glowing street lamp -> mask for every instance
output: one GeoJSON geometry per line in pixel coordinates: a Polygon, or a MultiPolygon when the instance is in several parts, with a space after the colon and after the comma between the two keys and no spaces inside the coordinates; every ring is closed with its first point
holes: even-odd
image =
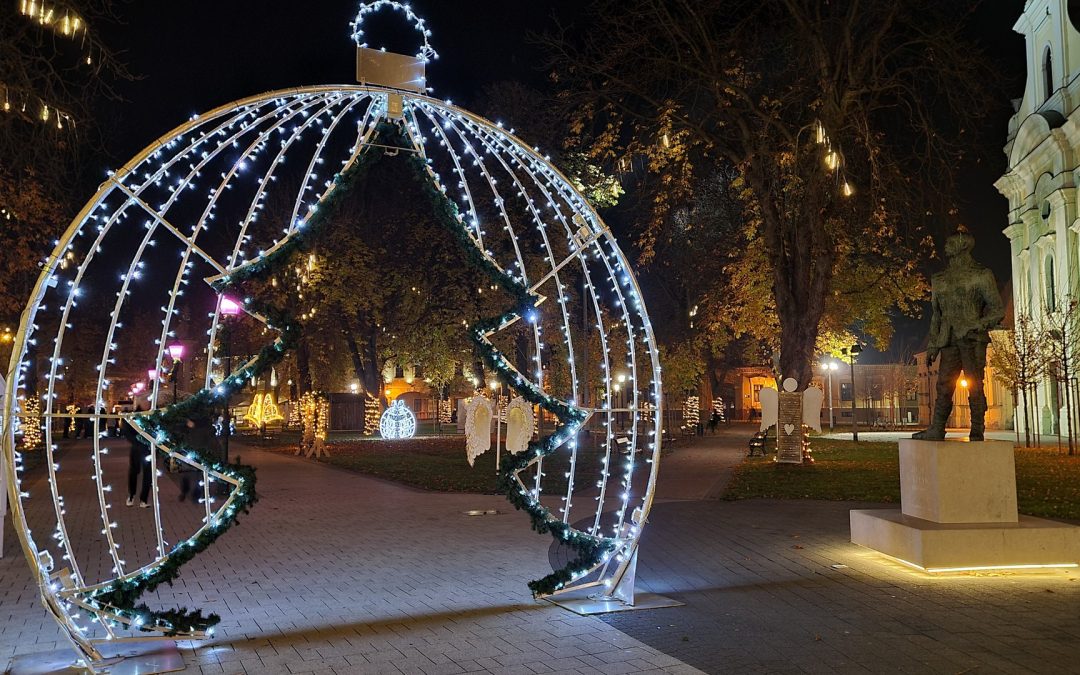
{"type": "Polygon", "coordinates": [[[834,428],[833,388],[832,381],[832,376],[833,372],[838,370],[839,364],[835,361],[830,361],[822,364],[822,369],[827,374],[828,380],[828,394],[829,416],[829,427],[831,433],[834,428]]]}
{"type": "MultiPolygon", "coordinates": [[[[232,426],[231,425],[230,391],[227,387],[224,407],[223,444],[223,461],[228,464],[229,446],[232,426]]],[[[239,315],[242,310],[240,304],[229,296],[221,295],[219,302],[219,312],[227,319],[239,315]]],[[[225,331],[226,361],[225,378],[229,377],[232,371],[231,366],[231,331],[226,324],[225,331]]]]}
{"type": "Polygon", "coordinates": [[[228,296],[221,296],[219,303],[219,308],[221,313],[228,316],[235,316],[241,314],[241,305],[228,296]]]}
{"type": "Polygon", "coordinates": [[[178,393],[177,386],[179,378],[179,370],[185,351],[184,345],[180,343],[172,343],[167,348],[169,355],[173,362],[169,377],[172,384],[173,404],[178,403],[178,393]]]}
{"type": "Polygon", "coordinates": [[[842,353],[849,357],[851,382],[852,410],[852,419],[853,441],[858,443],[857,408],[857,403],[855,393],[854,362],[857,356],[861,354],[862,348],[859,343],[856,343],[849,348],[843,348],[842,353]]]}

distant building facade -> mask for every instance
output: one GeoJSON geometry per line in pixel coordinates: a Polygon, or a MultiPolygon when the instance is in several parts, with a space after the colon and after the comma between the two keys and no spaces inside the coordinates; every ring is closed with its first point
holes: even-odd
{"type": "MultiPolygon", "coordinates": [[[[1015,419],[1015,407],[1012,394],[996,375],[995,369],[991,364],[994,348],[992,343],[987,350],[987,364],[984,374],[984,392],[987,398],[987,409],[984,420],[987,429],[999,430],[1014,429],[1015,419]]],[[[918,381],[918,415],[919,425],[924,427],[930,424],[933,402],[936,397],[936,389],[938,377],[938,361],[928,365],[925,351],[916,354],[916,366],[918,381]]],[[[971,420],[967,394],[966,378],[962,377],[953,394],[953,410],[946,424],[947,428],[969,428],[971,420]]],[[[1009,339],[1002,334],[1006,331],[991,331],[993,340],[1009,339]]]]}
{"type": "MultiPolygon", "coordinates": [[[[1036,320],[1077,297],[1080,279],[1080,224],[1077,199],[1077,172],[1080,166],[1080,32],[1076,29],[1080,14],[1080,3],[1075,0],[1029,0],[1013,29],[1026,37],[1027,81],[1022,99],[1014,101],[1015,115],[1011,118],[1005,148],[1009,170],[994,184],[1009,201],[1009,226],[1003,231],[1011,243],[1014,316],[1027,316],[1036,320]]],[[[1043,434],[1055,433],[1066,416],[1063,397],[1059,384],[1048,378],[1037,387],[1036,398],[1039,402],[1033,425],[1043,434]]],[[[1017,422],[1023,429],[1023,414],[1017,422]]]]}

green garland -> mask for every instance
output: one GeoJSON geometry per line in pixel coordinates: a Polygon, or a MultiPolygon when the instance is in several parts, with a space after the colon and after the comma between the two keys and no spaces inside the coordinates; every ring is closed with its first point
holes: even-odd
{"type": "MultiPolygon", "coordinates": [[[[187,419],[210,417],[224,399],[240,390],[248,379],[261,376],[280,361],[299,339],[303,328],[290,312],[244,297],[244,307],[267,318],[267,327],[280,331],[279,339],[262,349],[257,358],[212,389],[205,389],[179,403],[131,420],[157,441],[215,471],[238,481],[231,506],[195,536],[177,545],[157,564],[136,577],[108,584],[86,595],[87,605],[126,617],[142,630],[162,630],[167,635],[193,635],[208,631],[221,620],[216,614],[204,615],[197,609],[152,610],[144,604],[137,604],[142,595],[176,579],[182,566],[209,546],[257,501],[255,468],[237,463],[224,464],[188,439],[187,419]]],[[[549,595],[604,562],[618,546],[618,540],[577,532],[521,487],[516,475],[539,459],[551,455],[577,432],[588,416],[582,409],[545,394],[539,387],[521,376],[485,336],[534,309],[539,298],[482,254],[469,235],[458,208],[431,179],[425,159],[410,153],[407,162],[430,203],[436,220],[456,236],[471,263],[483,271],[514,298],[514,307],[500,316],[473,324],[470,336],[480,357],[509,387],[526,400],[552,413],[559,420],[554,433],[530,444],[526,452],[510,456],[502,465],[498,486],[513,506],[529,514],[534,531],[549,534],[578,553],[577,557],[562,568],[528,584],[535,597],[549,595]]],[[[278,248],[214,282],[213,289],[219,293],[277,270],[299,252],[308,252],[316,235],[360,177],[385,154],[384,146],[396,145],[404,149],[412,149],[400,127],[385,122],[380,124],[374,139],[349,169],[333,178],[334,188],[323,198],[301,232],[294,234],[278,248]]]]}
{"type": "MultiPolygon", "coordinates": [[[[268,327],[281,333],[274,342],[262,348],[256,358],[247,365],[225,377],[220,385],[201,390],[186,400],[130,420],[155,441],[237,482],[232,504],[220,516],[202,528],[198,534],[178,544],[157,564],[135,577],[116,581],[86,594],[85,601],[91,607],[114,613],[131,621],[132,625],[146,631],[163,631],[167,636],[200,634],[211,630],[221,620],[217,614],[203,615],[200,609],[152,610],[144,604],[137,604],[142,595],[176,579],[182,566],[208,547],[257,501],[255,468],[237,463],[225,464],[209,453],[207,449],[189,441],[187,420],[210,418],[226,399],[239,391],[250,378],[258,378],[275,366],[300,340],[302,325],[287,311],[246,297],[243,302],[248,311],[266,316],[268,327]]],[[[304,228],[271,253],[216,281],[211,287],[219,293],[274,271],[299,251],[305,251],[349,190],[385,152],[380,146],[367,146],[349,169],[333,178],[334,188],[322,200],[304,228]]]]}
{"type": "MultiPolygon", "coordinates": [[[[586,412],[575,406],[546,394],[528,379],[522,377],[498,349],[488,341],[486,335],[527,314],[535,308],[539,300],[528,288],[492,263],[478,248],[469,235],[458,207],[436,185],[428,174],[427,160],[412,154],[407,160],[415,179],[429,200],[436,220],[453,234],[466,252],[470,262],[483,271],[514,298],[514,308],[497,317],[479,321],[471,326],[470,335],[475,349],[488,368],[496,372],[502,381],[525,400],[550,412],[559,420],[552,434],[529,444],[526,452],[511,456],[501,464],[498,488],[516,508],[529,514],[533,530],[541,534],[550,532],[557,541],[568,546],[577,553],[577,557],[565,566],[538,580],[530,581],[528,585],[535,598],[550,595],[605,561],[618,546],[618,540],[579,532],[554,515],[526,490],[522,489],[516,475],[538,459],[554,454],[560,446],[574,436],[588,417],[586,412]]],[[[398,131],[400,145],[408,146],[398,131]]]]}

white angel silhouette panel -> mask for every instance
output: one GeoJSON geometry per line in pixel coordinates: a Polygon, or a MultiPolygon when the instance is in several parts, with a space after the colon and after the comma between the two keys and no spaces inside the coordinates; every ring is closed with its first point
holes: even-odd
{"type": "Polygon", "coordinates": [[[491,401],[482,395],[476,395],[471,398],[466,406],[465,429],[467,458],[470,466],[474,465],[475,459],[490,449],[491,445],[491,426],[493,418],[493,406],[491,401]]]}
{"type": "Polygon", "coordinates": [[[506,414],[507,426],[505,448],[512,454],[518,454],[525,451],[533,434],[533,414],[532,407],[520,396],[515,398],[509,403],[506,414]]]}
{"type": "Polygon", "coordinates": [[[759,431],[765,431],[777,424],[779,411],[779,393],[776,389],[769,387],[763,387],[759,393],[759,398],[761,406],[761,421],[759,431]]]}
{"type": "MultiPolygon", "coordinates": [[[[824,393],[820,388],[810,387],[802,393],[802,415],[801,424],[821,432],[820,415],[824,393]]],[[[762,415],[760,430],[764,431],[770,427],[779,423],[779,405],[780,391],[770,388],[763,388],[759,393],[762,409],[762,415]]],[[[783,383],[784,392],[794,393],[798,386],[797,380],[788,377],[783,383]]],[[[784,420],[783,432],[789,435],[794,433],[797,424],[792,420],[784,420]]]]}
{"type": "Polygon", "coordinates": [[[813,386],[807,388],[803,393],[803,403],[802,407],[803,415],[803,424],[818,432],[822,432],[821,423],[821,412],[824,394],[823,390],[813,386]]]}

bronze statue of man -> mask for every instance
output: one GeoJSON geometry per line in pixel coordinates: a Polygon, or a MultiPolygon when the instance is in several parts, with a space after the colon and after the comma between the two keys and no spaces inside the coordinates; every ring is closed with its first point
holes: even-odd
{"type": "Polygon", "coordinates": [[[944,440],[946,423],[952,411],[955,388],[962,370],[968,381],[968,394],[971,422],[969,441],[983,441],[987,400],[983,389],[987,347],[990,341],[989,330],[997,327],[1004,317],[1004,307],[993,273],[973,259],[974,237],[961,225],[946,241],[945,252],[948,262],[946,269],[932,276],[932,313],[927,354],[928,368],[940,353],[935,402],[930,427],[913,435],[913,439],[944,440]]]}

